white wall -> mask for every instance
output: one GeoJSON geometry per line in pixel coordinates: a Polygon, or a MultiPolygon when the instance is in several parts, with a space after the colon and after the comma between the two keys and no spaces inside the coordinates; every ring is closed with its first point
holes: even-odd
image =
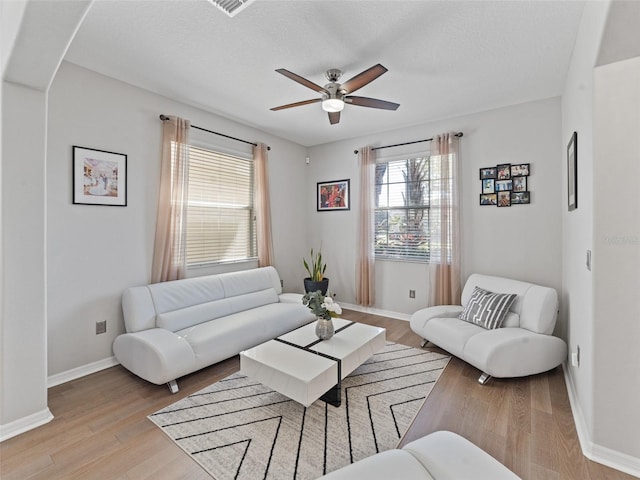
{"type": "MultiPolygon", "coordinates": [[[[557,246],[561,241],[561,224],[560,220],[562,151],[560,133],[560,103],[558,97],[499,109],[350,140],[309,148],[310,161],[306,200],[306,207],[310,220],[307,240],[310,246],[318,247],[321,241],[328,264],[327,275],[330,279],[330,290],[346,303],[355,303],[355,274],[356,216],[359,186],[357,160],[353,150],[364,145],[378,146],[426,138],[445,131],[462,131],[465,135],[460,139],[462,187],[463,279],[474,272],[507,276],[550,286],[559,289],[561,284],[561,253],[557,246]],[[501,163],[531,163],[530,187],[532,204],[501,208],[479,205],[480,184],[479,169],[501,163]],[[351,211],[316,212],[315,198],[316,182],[351,178],[351,211]]],[[[427,268],[424,264],[378,261],[376,265],[376,308],[409,314],[426,305],[428,296],[427,268]],[[408,289],[416,289],[416,299],[409,299],[408,289]]],[[[427,144],[419,144],[401,149],[380,150],[378,155],[394,155],[411,152],[416,153],[427,144]]]]}
{"type": "MultiPolygon", "coordinates": [[[[120,300],[122,292],[128,286],[148,283],[150,276],[154,237],[161,140],[161,123],[158,117],[161,113],[181,116],[190,119],[194,125],[253,141],[263,141],[272,147],[269,156],[275,253],[275,265],[282,277],[287,291],[301,290],[301,275],[298,264],[304,250],[304,207],[296,200],[304,195],[305,149],[292,143],[64,62],[54,80],[49,95],[49,139],[47,169],[48,241],[48,367],[50,376],[111,357],[113,338],[124,331],[120,300]],[[128,207],[72,205],[72,145],[107,150],[128,155],[128,207]],[[95,335],[95,321],[107,320],[107,334],[95,335]]],[[[248,150],[243,145],[191,129],[191,137],[221,147],[248,150]]]]}
{"type": "Polygon", "coordinates": [[[11,1],[4,1],[0,2],[0,16],[2,28],[0,30],[0,53],[1,61],[0,63],[3,76],[16,40],[24,15],[27,4],[27,0],[13,0],[11,1]]]}
{"type": "Polygon", "coordinates": [[[640,57],[596,68],[594,79],[594,198],[594,335],[596,339],[594,351],[594,407],[593,442],[636,458],[636,475],[640,470],[640,374],[638,355],[640,340],[640,302],[637,295],[640,290],[640,199],[638,195],[638,181],[640,172],[640,57]]]}
{"type": "Polygon", "coordinates": [[[593,247],[593,71],[609,7],[606,2],[586,2],[562,100],[562,144],[565,149],[562,163],[562,282],[560,326],[562,335],[574,353],[580,345],[580,368],[570,367],[569,374],[578,399],[575,415],[582,416],[587,430],[586,435],[591,437],[594,411],[593,400],[593,376],[594,366],[593,343],[593,298],[592,277],[585,264],[587,251],[593,247]],[[578,159],[578,209],[569,212],[567,206],[567,185],[566,146],[574,130],[578,135],[577,147],[578,159]]]}
{"type": "Polygon", "coordinates": [[[40,424],[52,418],[47,408],[46,379],[45,298],[45,173],[44,166],[46,123],[46,92],[3,81],[2,166],[2,274],[3,278],[2,329],[0,333],[2,382],[2,409],[0,415],[0,424],[9,430],[11,435],[20,432],[22,418],[25,424],[40,424]]]}

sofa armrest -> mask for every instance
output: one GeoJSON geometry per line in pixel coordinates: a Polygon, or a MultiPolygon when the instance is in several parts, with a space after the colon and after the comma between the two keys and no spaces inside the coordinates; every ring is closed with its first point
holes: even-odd
{"type": "Polygon", "coordinates": [[[413,331],[419,335],[424,337],[423,332],[427,323],[434,318],[457,318],[463,310],[463,306],[453,305],[442,305],[440,306],[428,307],[417,311],[410,317],[410,326],[413,331]]]}
{"type": "Polygon", "coordinates": [[[192,348],[186,340],[172,332],[159,328],[154,328],[138,332],[119,335],[115,340],[113,346],[114,355],[123,366],[140,377],[152,383],[160,385],[175,379],[192,371],[195,363],[195,355],[192,348]]]}
{"type": "Polygon", "coordinates": [[[382,452],[346,466],[332,472],[317,480],[354,480],[358,479],[375,480],[387,480],[395,478],[402,478],[402,480],[435,480],[414,456],[403,450],[396,449],[382,452]]]}
{"type": "Polygon", "coordinates": [[[439,431],[416,440],[404,446],[404,450],[409,452],[421,462],[433,477],[438,480],[443,479],[457,480],[470,479],[516,480],[520,478],[491,456],[475,445],[461,436],[449,431],[439,431]]]}

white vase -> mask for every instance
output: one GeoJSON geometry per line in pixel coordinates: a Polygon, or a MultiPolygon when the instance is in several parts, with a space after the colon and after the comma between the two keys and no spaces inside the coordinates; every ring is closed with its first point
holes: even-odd
{"type": "Polygon", "coordinates": [[[327,340],[331,338],[334,334],[334,328],[333,324],[332,319],[326,319],[318,317],[316,324],[315,332],[317,337],[322,340],[327,340]]]}

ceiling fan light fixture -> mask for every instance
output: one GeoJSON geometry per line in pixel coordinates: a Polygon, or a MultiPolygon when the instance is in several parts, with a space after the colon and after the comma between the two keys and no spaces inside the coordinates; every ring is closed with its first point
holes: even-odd
{"type": "Polygon", "coordinates": [[[344,108],[344,101],[340,98],[325,98],[322,102],[322,109],[327,112],[341,112],[344,108]]]}

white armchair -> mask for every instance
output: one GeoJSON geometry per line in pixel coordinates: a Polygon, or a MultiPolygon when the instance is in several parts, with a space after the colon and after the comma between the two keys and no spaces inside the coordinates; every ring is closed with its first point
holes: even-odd
{"type": "Polygon", "coordinates": [[[472,274],[467,281],[463,290],[460,306],[439,306],[422,309],[412,315],[410,325],[413,331],[424,338],[423,346],[429,341],[458,357],[482,371],[479,382],[484,384],[491,376],[498,378],[519,377],[545,372],[556,367],[565,360],[567,353],[566,343],[560,338],[553,336],[558,310],[558,297],[554,289],[520,281],[500,277],[472,274]],[[471,299],[475,286],[494,293],[517,294],[500,328],[488,329],[474,323],[458,318],[471,299]]]}

